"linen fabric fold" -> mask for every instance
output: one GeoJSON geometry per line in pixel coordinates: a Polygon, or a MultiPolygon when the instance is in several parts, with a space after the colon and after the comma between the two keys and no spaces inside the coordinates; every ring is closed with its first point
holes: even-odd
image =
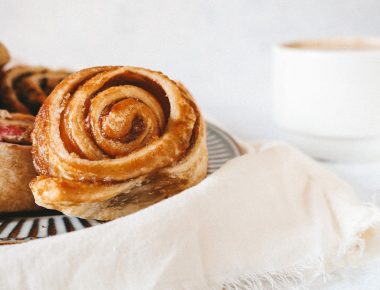
{"type": "Polygon", "coordinates": [[[343,267],[355,264],[363,252],[374,226],[379,220],[379,211],[374,206],[360,203],[350,186],[324,167],[290,146],[279,143],[265,143],[249,146],[248,153],[231,161],[199,184],[173,197],[133,214],[102,225],[68,234],[12,246],[0,246],[0,289],[257,289],[298,289],[343,267]]]}

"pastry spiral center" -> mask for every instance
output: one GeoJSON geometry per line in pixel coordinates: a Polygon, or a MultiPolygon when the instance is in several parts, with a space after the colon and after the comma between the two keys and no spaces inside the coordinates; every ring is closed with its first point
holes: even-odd
{"type": "Polygon", "coordinates": [[[133,140],[147,128],[147,122],[151,123],[154,135],[158,137],[160,127],[157,119],[148,106],[135,99],[130,98],[121,101],[112,106],[110,112],[101,118],[103,134],[110,139],[116,139],[122,141],[129,141],[133,140]]]}
{"type": "Polygon", "coordinates": [[[164,129],[165,121],[164,113],[162,108],[155,96],[142,88],[132,85],[121,85],[111,87],[99,92],[93,97],[82,103],[86,110],[77,110],[80,108],[73,106],[78,104],[76,96],[70,105],[66,115],[69,120],[66,130],[71,140],[75,141],[75,146],[79,147],[82,157],[92,160],[97,160],[110,157],[115,158],[125,156],[137,149],[141,148],[159,138],[164,129]],[[76,117],[76,113],[81,114],[85,112],[84,120],[87,126],[81,126],[76,117]],[[89,147],[89,138],[93,146],[89,147]],[[87,132],[80,129],[86,127],[87,132]],[[74,109],[70,115],[67,113],[74,109]]]}

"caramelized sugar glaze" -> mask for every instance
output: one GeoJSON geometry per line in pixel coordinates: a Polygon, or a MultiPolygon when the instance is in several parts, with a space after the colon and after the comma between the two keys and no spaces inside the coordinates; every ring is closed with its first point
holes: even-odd
{"type": "Polygon", "coordinates": [[[162,73],[135,67],[93,67],[70,75],[56,87],[44,104],[37,116],[35,129],[32,135],[34,164],[39,175],[30,185],[38,205],[60,210],[68,214],[89,218],[108,220],[133,212],[174,194],[197,183],[205,177],[207,169],[207,153],[204,121],[190,94],[182,85],[171,80],[162,73]]]}

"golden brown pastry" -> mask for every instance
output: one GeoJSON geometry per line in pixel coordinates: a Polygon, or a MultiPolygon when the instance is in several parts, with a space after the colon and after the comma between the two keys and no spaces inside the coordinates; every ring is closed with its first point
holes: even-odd
{"type": "Polygon", "coordinates": [[[4,72],[4,74],[0,82],[0,106],[11,112],[15,112],[36,115],[43,102],[54,88],[64,77],[68,75],[68,72],[60,70],[55,71],[42,67],[20,66],[16,66],[4,72]]]}
{"type": "Polygon", "coordinates": [[[189,92],[182,86],[161,73],[141,68],[131,67],[94,67],[77,72],[67,77],[55,88],[38,113],[33,134],[33,158],[39,176],[30,183],[37,204],[49,208],[58,210],[70,215],[101,220],[110,220],[139,210],[177,193],[199,182],[205,177],[207,170],[207,154],[205,124],[198,108],[189,92]]]}
{"type": "Polygon", "coordinates": [[[11,114],[4,110],[0,110],[0,198],[0,212],[13,212],[18,211],[33,210],[38,208],[34,201],[34,199],[29,187],[29,183],[36,175],[32,162],[31,147],[31,139],[30,135],[33,128],[34,117],[30,115],[18,114],[11,114]]]}
{"type": "Polygon", "coordinates": [[[10,57],[9,58],[9,54],[5,46],[1,43],[0,44],[0,71],[4,65],[8,62],[10,57]]]}

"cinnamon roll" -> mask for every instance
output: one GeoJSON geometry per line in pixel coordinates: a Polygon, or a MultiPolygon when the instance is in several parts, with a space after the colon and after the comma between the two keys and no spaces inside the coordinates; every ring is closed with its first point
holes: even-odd
{"type": "Polygon", "coordinates": [[[43,102],[54,88],[64,77],[68,75],[68,72],[61,70],[57,70],[57,71],[42,67],[21,66],[17,66],[5,71],[5,72],[0,82],[0,106],[11,112],[15,112],[36,115],[43,102]]]}
{"type": "Polygon", "coordinates": [[[29,183],[36,175],[32,162],[31,147],[31,139],[30,135],[33,128],[34,121],[34,117],[30,115],[18,114],[11,114],[4,110],[0,110],[0,200],[0,212],[11,212],[37,209],[34,199],[29,187],[29,183]]]}
{"type": "Polygon", "coordinates": [[[30,185],[37,204],[47,208],[58,210],[70,215],[101,220],[109,220],[132,213],[173,195],[199,182],[207,175],[207,154],[205,124],[200,112],[190,93],[180,84],[173,81],[160,72],[134,67],[109,67],[89,68],[73,74],[64,79],[52,92],[39,111],[32,136],[33,142],[33,157],[38,176],[30,185]]]}

